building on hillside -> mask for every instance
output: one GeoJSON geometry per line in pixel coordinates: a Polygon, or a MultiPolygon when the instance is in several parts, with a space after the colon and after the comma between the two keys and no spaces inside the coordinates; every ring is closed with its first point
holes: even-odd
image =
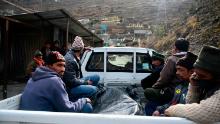
{"type": "Polygon", "coordinates": [[[108,16],[110,17],[105,17],[101,19],[102,24],[103,23],[110,24],[112,23],[113,24],[118,24],[122,22],[122,17],[116,16],[108,16]]]}
{"type": "Polygon", "coordinates": [[[134,30],[134,36],[140,38],[144,38],[152,34],[152,31],[148,30],[134,30]]]}

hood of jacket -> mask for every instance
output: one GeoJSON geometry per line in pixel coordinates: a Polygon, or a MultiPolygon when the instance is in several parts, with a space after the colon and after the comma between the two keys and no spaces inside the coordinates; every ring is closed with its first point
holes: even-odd
{"type": "Polygon", "coordinates": [[[42,79],[53,77],[57,77],[58,76],[59,78],[59,74],[56,72],[45,66],[40,66],[42,67],[38,67],[35,71],[32,76],[32,80],[36,81],[42,79]]]}
{"type": "Polygon", "coordinates": [[[186,52],[177,52],[179,53],[174,53],[176,54],[172,55],[180,58],[186,55],[188,53],[186,52]]]}

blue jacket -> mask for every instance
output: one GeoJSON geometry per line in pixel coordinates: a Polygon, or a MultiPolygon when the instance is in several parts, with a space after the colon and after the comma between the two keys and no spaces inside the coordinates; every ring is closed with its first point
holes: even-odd
{"type": "Polygon", "coordinates": [[[21,110],[25,110],[46,111],[67,112],[80,112],[83,107],[86,103],[86,99],[84,98],[74,102],[69,101],[68,95],[64,87],[66,87],[65,86],[62,80],[56,72],[48,68],[48,67],[43,66],[38,68],[37,68],[35,72],[32,76],[33,77],[29,79],[27,84],[21,97],[20,108],[21,110]]]}
{"type": "Polygon", "coordinates": [[[181,104],[185,104],[185,99],[187,94],[188,88],[188,83],[184,82],[180,83],[175,89],[175,92],[172,100],[168,103],[161,106],[158,106],[157,109],[161,114],[163,114],[165,110],[171,106],[172,105],[181,104]]]}
{"type": "Polygon", "coordinates": [[[79,61],[78,61],[74,55],[74,52],[71,50],[69,50],[64,57],[65,57],[66,63],[65,73],[64,74],[63,79],[66,85],[68,90],[73,88],[74,87],[85,84],[84,80],[80,80],[81,77],[82,79],[81,65],[79,61]]]}

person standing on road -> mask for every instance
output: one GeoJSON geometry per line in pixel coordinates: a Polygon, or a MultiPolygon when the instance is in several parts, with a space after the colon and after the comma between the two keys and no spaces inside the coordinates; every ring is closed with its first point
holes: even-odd
{"type": "Polygon", "coordinates": [[[26,75],[29,77],[31,77],[33,72],[37,69],[36,68],[44,65],[43,55],[41,51],[40,50],[36,50],[34,54],[34,56],[32,60],[28,65],[26,71],[26,75]]]}
{"type": "Polygon", "coordinates": [[[43,55],[43,60],[45,61],[47,57],[51,50],[51,42],[47,41],[46,43],[45,41],[43,48],[42,46],[41,51],[43,55]]]}

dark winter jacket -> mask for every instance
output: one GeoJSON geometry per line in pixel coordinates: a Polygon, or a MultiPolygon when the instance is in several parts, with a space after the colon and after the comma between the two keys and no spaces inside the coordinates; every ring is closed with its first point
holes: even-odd
{"type": "Polygon", "coordinates": [[[149,88],[152,87],[153,84],[156,83],[156,82],[160,76],[160,73],[163,68],[164,64],[163,64],[158,67],[156,67],[154,68],[152,73],[148,76],[141,80],[141,85],[143,89],[149,88]]]}
{"type": "Polygon", "coordinates": [[[168,103],[161,106],[158,106],[157,109],[161,114],[163,114],[165,110],[171,106],[172,105],[181,104],[185,104],[186,102],[186,97],[188,89],[188,84],[187,82],[183,82],[175,88],[175,91],[173,99],[168,103]]]}
{"type": "Polygon", "coordinates": [[[23,92],[21,97],[20,108],[21,110],[25,110],[46,111],[67,112],[80,112],[83,107],[86,103],[86,99],[84,98],[74,102],[69,101],[68,95],[64,87],[65,85],[59,76],[56,72],[48,68],[48,67],[43,66],[38,68],[37,68],[35,72],[29,80],[23,92]]]}
{"type": "Polygon", "coordinates": [[[181,53],[177,53],[169,57],[168,58],[166,61],[164,66],[161,72],[160,71],[160,76],[156,83],[152,86],[153,88],[160,89],[165,88],[167,87],[172,88],[174,89],[179,81],[176,76],[176,62],[177,62],[179,58],[183,57],[188,52],[179,52],[181,53]]]}
{"type": "Polygon", "coordinates": [[[72,88],[80,85],[85,84],[84,80],[80,80],[81,77],[82,79],[81,65],[78,59],[74,56],[74,52],[71,50],[69,50],[64,57],[65,57],[66,62],[66,66],[64,76],[63,78],[65,83],[67,87],[67,89],[72,89],[72,88]]]}

